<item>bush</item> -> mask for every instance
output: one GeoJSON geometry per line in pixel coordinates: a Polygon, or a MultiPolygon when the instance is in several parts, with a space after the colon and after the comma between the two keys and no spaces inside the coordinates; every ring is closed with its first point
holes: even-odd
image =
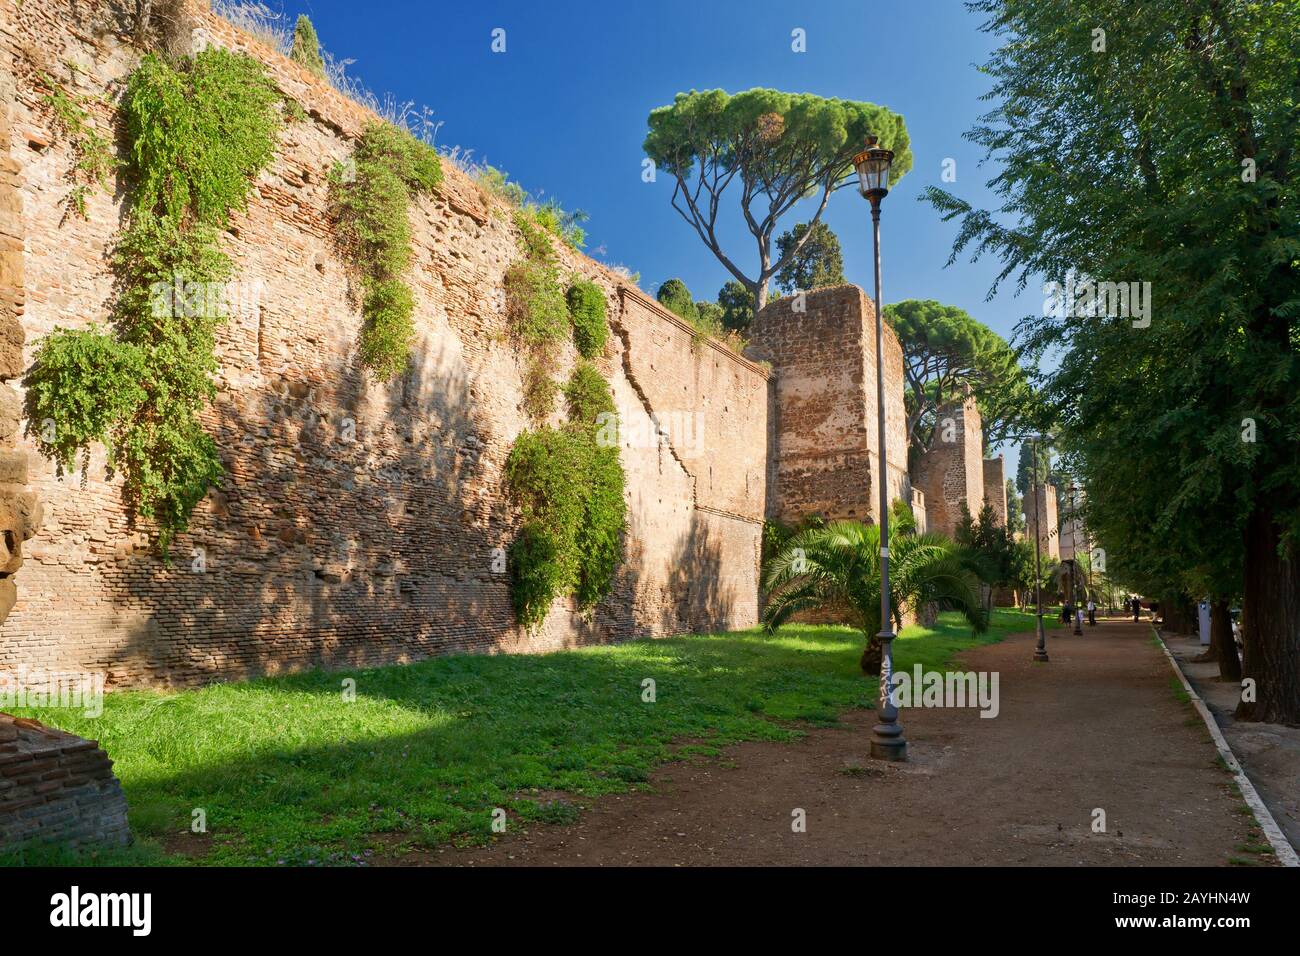
{"type": "Polygon", "coordinates": [[[622,535],[625,525],[624,476],[616,448],[599,448],[589,425],[571,424],[561,428],[544,428],[519,435],[506,463],[507,481],[524,517],[524,526],[510,550],[512,596],[521,623],[529,627],[541,622],[555,597],[573,592],[581,608],[590,608],[608,593],[622,552],[622,535]]]}
{"type": "Polygon", "coordinates": [[[75,469],[78,453],[87,454],[90,444],[100,442],[112,452],[117,435],[148,397],[142,382],[147,370],[140,350],[92,327],[86,330],[56,329],[39,342],[30,373],[26,376],[28,432],[35,436],[38,449],[46,457],[54,460],[60,474],[75,469]]]}
{"type": "Polygon", "coordinates": [[[411,344],[415,335],[413,293],[405,283],[395,278],[369,284],[363,303],[363,313],[366,319],[361,332],[359,347],[361,361],[382,380],[390,379],[405,372],[409,362],[411,344]]]}
{"type": "Polygon", "coordinates": [[[245,208],[253,181],[273,156],[278,137],[281,98],[260,64],[248,57],[214,48],[171,61],[147,54],[129,78],[123,100],[132,190],[126,228],[113,253],[117,293],[111,308],[112,334],[57,330],[38,344],[35,363],[25,378],[28,434],[63,467],[71,467],[79,450],[86,462],[91,442],[104,442],[110,467],[124,476],[123,492],[131,513],[157,522],[159,547],[165,554],[174,535],[185,530],[194,507],[223,473],[215,442],[202,428],[201,415],[215,393],[215,328],[224,317],[206,294],[198,304],[178,295],[178,284],[206,290],[221,286],[233,269],[220,247],[221,231],[233,212],[245,208]]]}
{"type": "Polygon", "coordinates": [[[555,259],[554,250],[546,231],[528,209],[517,209],[512,216],[512,220],[521,234],[524,252],[528,259],[538,263],[550,263],[555,259]]]}
{"type": "Polygon", "coordinates": [[[581,279],[570,286],[567,295],[568,307],[572,323],[575,344],[580,354],[585,358],[595,358],[603,352],[609,333],[606,300],[603,290],[593,282],[581,279]]]}
{"type": "Polygon", "coordinates": [[[540,521],[526,522],[508,549],[507,556],[512,603],[520,624],[527,628],[535,627],[543,622],[553,600],[569,588],[568,573],[563,560],[563,549],[555,535],[540,521]]]}
{"type": "Polygon", "coordinates": [[[590,361],[582,360],[576,364],[564,389],[570,421],[584,425],[597,425],[599,414],[615,412],[615,404],[609,387],[597,368],[590,361]]]}
{"type": "Polygon", "coordinates": [[[349,163],[337,165],[331,173],[330,183],[334,215],[351,258],[361,271],[364,290],[362,298],[363,323],[359,350],[361,362],[383,381],[402,373],[408,365],[414,332],[414,295],[404,278],[413,256],[408,211],[415,195],[429,193],[443,181],[440,161],[434,150],[407,131],[387,123],[373,122],[362,132],[349,163]]]}
{"type": "Polygon", "coordinates": [[[560,389],[559,385],[550,375],[546,366],[542,361],[535,359],[530,361],[525,371],[523,386],[523,406],[526,413],[535,420],[544,421],[550,416],[554,408],[555,399],[560,389]]]}
{"type": "Polygon", "coordinates": [[[515,263],[507,272],[505,280],[507,315],[513,333],[528,346],[541,349],[545,353],[567,336],[569,328],[568,306],[554,266],[531,261],[515,263]]]}
{"type": "Polygon", "coordinates": [[[597,447],[593,439],[588,438],[588,464],[585,478],[587,485],[584,506],[584,520],[577,533],[576,547],[579,557],[578,578],[576,597],[581,608],[591,608],[611,590],[614,576],[622,556],[622,537],[625,525],[626,504],[624,497],[625,479],[617,448],[597,447]]]}

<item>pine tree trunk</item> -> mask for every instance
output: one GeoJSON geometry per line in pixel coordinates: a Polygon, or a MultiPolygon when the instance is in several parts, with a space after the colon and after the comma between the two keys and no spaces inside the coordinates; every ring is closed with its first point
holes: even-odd
{"type": "Polygon", "coordinates": [[[1211,650],[1216,654],[1221,680],[1240,683],[1242,676],[1241,666],[1232,632],[1230,609],[1227,600],[1216,600],[1211,605],[1211,650]]]}
{"type": "Polygon", "coordinates": [[[1279,555],[1281,533],[1268,508],[1260,507],[1253,512],[1247,524],[1245,547],[1245,597],[1243,609],[1243,676],[1255,680],[1255,702],[1241,701],[1236,712],[1237,719],[1300,725],[1300,563],[1293,557],[1279,555]]]}

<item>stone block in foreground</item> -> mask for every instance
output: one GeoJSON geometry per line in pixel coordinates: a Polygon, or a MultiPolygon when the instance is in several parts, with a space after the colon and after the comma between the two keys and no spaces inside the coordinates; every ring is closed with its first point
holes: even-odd
{"type": "Polygon", "coordinates": [[[41,724],[37,721],[0,713],[0,850],[10,850],[26,844],[47,843],[74,849],[123,846],[130,842],[126,802],[119,782],[112,771],[112,762],[97,743],[41,724]]]}

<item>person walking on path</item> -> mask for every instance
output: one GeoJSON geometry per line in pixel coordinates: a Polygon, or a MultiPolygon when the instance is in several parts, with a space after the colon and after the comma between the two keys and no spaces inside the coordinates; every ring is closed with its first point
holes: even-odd
{"type": "Polygon", "coordinates": [[[1141,606],[1140,598],[1134,596],[1131,602],[1134,623],[1138,623],[1141,606]]]}
{"type": "Polygon", "coordinates": [[[1096,626],[1096,604],[1094,600],[1090,598],[1087,605],[1088,613],[1088,622],[1090,626],[1096,626]]]}

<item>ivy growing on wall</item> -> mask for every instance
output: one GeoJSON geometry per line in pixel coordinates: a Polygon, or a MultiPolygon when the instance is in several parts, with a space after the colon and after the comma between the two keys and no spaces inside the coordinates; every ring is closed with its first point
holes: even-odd
{"type": "Polygon", "coordinates": [[[224,318],[224,294],[216,294],[233,273],[230,259],[220,248],[220,235],[233,212],[244,208],[254,179],[273,157],[280,124],[280,96],[260,65],[251,58],[216,48],[172,61],[149,53],[130,77],[122,105],[128,136],[127,174],[132,189],[125,230],[112,254],[116,283],[109,329],[55,330],[39,343],[32,368],[25,379],[27,427],[41,452],[56,461],[60,473],[74,469],[79,455],[84,473],[93,442],[106,446],[109,475],[121,473],[130,514],[155,521],[164,554],[175,534],[185,530],[194,507],[223,472],[215,444],[199,418],[215,394],[215,328],[224,318]]]}
{"type": "Polygon", "coordinates": [[[43,72],[40,76],[41,83],[50,91],[42,96],[42,102],[53,112],[56,128],[69,138],[74,157],[69,176],[74,186],[65,200],[68,209],[75,212],[82,218],[86,218],[86,198],[93,189],[106,187],[110,176],[118,166],[110,137],[99,132],[92,123],[87,107],[88,97],[70,94],[58,83],[43,72]]]}
{"type": "Polygon", "coordinates": [[[560,428],[548,425],[519,434],[507,460],[505,475],[524,522],[508,554],[512,598],[519,621],[526,627],[539,626],[556,597],[572,593],[580,609],[589,609],[609,592],[622,552],[622,534],[625,526],[624,475],[616,442],[601,440],[609,432],[600,416],[616,409],[609,387],[590,359],[603,351],[608,332],[603,291],[588,280],[575,281],[566,292],[560,282],[550,228],[530,209],[519,209],[513,217],[526,258],[510,267],[505,278],[508,320],[516,342],[529,353],[523,378],[525,411],[538,422],[550,418],[558,391],[565,395],[569,421],[560,428]],[[582,356],[562,390],[551,377],[556,351],[571,334],[582,356]]]}
{"type": "Polygon", "coordinates": [[[561,427],[547,427],[519,434],[507,460],[506,477],[525,521],[509,552],[511,594],[519,621],[529,628],[541,623],[555,597],[573,593],[581,610],[590,608],[609,592],[622,552],[622,535],[625,524],[624,475],[616,443],[602,441],[597,414],[615,408],[608,386],[590,363],[579,362],[565,389],[570,406],[570,421],[561,427]]]}
{"type": "Polygon", "coordinates": [[[334,208],[343,241],[362,275],[362,303],[363,323],[360,339],[360,361],[383,381],[403,373],[408,365],[414,332],[414,295],[404,279],[413,255],[408,210],[415,196],[433,192],[442,181],[442,169],[436,150],[390,123],[375,122],[366,127],[349,161],[335,165],[330,178],[334,208]]]}
{"type": "Polygon", "coordinates": [[[567,302],[573,325],[574,342],[579,352],[584,358],[595,358],[603,352],[608,337],[607,310],[604,292],[595,283],[588,280],[580,280],[571,285],[567,294],[567,302]]]}

